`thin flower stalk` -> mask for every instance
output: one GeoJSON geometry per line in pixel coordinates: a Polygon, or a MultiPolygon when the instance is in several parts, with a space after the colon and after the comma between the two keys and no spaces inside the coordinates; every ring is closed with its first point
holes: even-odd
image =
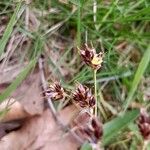
{"type": "Polygon", "coordinates": [[[96,102],[94,112],[95,116],[97,116],[98,108],[97,94],[97,85],[96,74],[97,70],[94,70],[94,84],[95,98],[95,104],[96,102]]]}

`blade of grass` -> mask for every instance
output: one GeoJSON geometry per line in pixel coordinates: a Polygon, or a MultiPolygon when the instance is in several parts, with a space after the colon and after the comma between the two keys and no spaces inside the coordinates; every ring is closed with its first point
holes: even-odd
{"type": "Polygon", "coordinates": [[[106,14],[102,19],[100,23],[97,27],[98,30],[101,28],[102,24],[106,21],[108,17],[111,13],[115,7],[119,0],[115,0],[117,1],[114,1],[109,9],[109,10],[106,14]]]}
{"type": "Polygon", "coordinates": [[[102,141],[103,145],[107,145],[114,136],[120,131],[124,128],[130,123],[135,120],[138,116],[139,112],[140,111],[136,109],[128,112],[127,112],[121,116],[118,117],[112,120],[104,125],[104,134],[103,139],[102,141]]]}
{"type": "Polygon", "coordinates": [[[68,0],[73,4],[81,7],[81,5],[79,1],[77,0],[68,0]]]}
{"type": "Polygon", "coordinates": [[[150,45],[145,52],[139,64],[138,68],[136,72],[132,83],[131,88],[128,95],[127,99],[126,99],[124,107],[124,111],[126,111],[126,110],[133,99],[133,97],[134,95],[141,78],[143,75],[149,63],[150,59],[150,45]]]}
{"type": "Polygon", "coordinates": [[[126,15],[137,7],[146,0],[141,0],[139,1],[132,6],[130,7],[129,8],[125,13],[125,15],[126,15]]]}
{"type": "MultiPolygon", "coordinates": [[[[14,13],[11,18],[8,24],[1,40],[0,41],[0,57],[4,51],[6,45],[10,37],[13,30],[13,28],[19,18],[23,12],[23,10],[21,8],[21,3],[18,3],[18,4],[14,12],[14,13]]],[[[23,9],[25,8],[23,7],[22,7],[23,9]]]]}
{"type": "Polygon", "coordinates": [[[19,85],[26,77],[30,71],[35,65],[36,63],[36,59],[33,59],[26,67],[18,76],[12,83],[12,84],[8,86],[4,92],[0,95],[0,103],[4,101],[4,100],[10,96],[10,95],[19,85]]]}

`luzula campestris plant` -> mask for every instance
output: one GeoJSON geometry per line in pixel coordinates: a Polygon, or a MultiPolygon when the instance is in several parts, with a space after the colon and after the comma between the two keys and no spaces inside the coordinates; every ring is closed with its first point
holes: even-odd
{"type": "Polygon", "coordinates": [[[104,54],[105,53],[101,52],[97,54],[95,48],[91,47],[90,47],[86,44],[81,48],[79,49],[81,57],[82,57],[84,62],[94,70],[94,83],[95,91],[96,105],[94,111],[96,117],[97,115],[97,106],[98,108],[97,104],[98,106],[97,101],[97,91],[96,76],[97,70],[101,68],[101,65],[103,61],[104,54]]]}
{"type": "MultiPolygon", "coordinates": [[[[101,139],[103,132],[103,130],[101,122],[89,112],[85,111],[87,112],[82,111],[85,113],[79,113],[78,118],[82,118],[83,123],[78,123],[78,120],[75,124],[75,128],[74,132],[78,138],[83,140],[81,141],[88,141],[93,144],[97,145],[98,141],[101,139]]],[[[95,104],[95,98],[92,94],[91,89],[79,83],[76,89],[73,93],[73,100],[82,108],[80,109],[87,108],[93,108],[95,104]]],[[[59,82],[55,82],[54,84],[50,85],[46,92],[46,96],[52,99],[52,100],[56,100],[63,99],[65,94],[64,90],[60,84],[59,82]]],[[[72,130],[71,127],[70,130],[72,130]]]]}

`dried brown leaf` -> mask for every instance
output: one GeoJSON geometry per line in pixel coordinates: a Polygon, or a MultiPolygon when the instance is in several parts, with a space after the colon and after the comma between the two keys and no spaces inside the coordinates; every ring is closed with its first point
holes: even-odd
{"type": "Polygon", "coordinates": [[[12,121],[14,122],[4,123],[0,123],[0,139],[7,134],[12,131],[17,129],[21,126],[22,122],[18,121],[12,121]]]}
{"type": "Polygon", "coordinates": [[[0,71],[0,84],[3,84],[12,82],[16,77],[22,70],[24,68],[26,64],[19,64],[15,65],[11,66],[13,65],[9,66],[7,66],[7,68],[3,69],[5,70],[0,71]]]}
{"type": "Polygon", "coordinates": [[[22,119],[28,117],[29,115],[24,109],[22,105],[18,102],[13,99],[8,99],[6,100],[2,103],[0,105],[0,112],[2,112],[4,113],[0,115],[0,122],[6,122],[14,120],[22,119]]]}
{"type": "MultiPolygon", "coordinates": [[[[76,150],[80,145],[80,143],[69,133],[64,133],[56,123],[53,118],[52,114],[51,114],[49,109],[48,109],[44,111],[42,115],[32,117],[32,118],[26,120],[26,121],[23,127],[19,130],[11,133],[6,136],[3,137],[0,142],[0,150],[16,150],[25,149],[38,150],[36,149],[45,150],[60,150],[58,149],[67,150],[76,150]]],[[[69,121],[70,121],[76,111],[75,111],[74,107],[69,107],[65,109],[60,113],[61,119],[62,121],[66,122],[67,125],[69,121]],[[74,110],[73,112],[72,114],[72,110],[74,110]]]]}
{"type": "Polygon", "coordinates": [[[20,87],[16,89],[17,90],[13,93],[13,97],[18,100],[19,100],[25,111],[31,115],[41,114],[43,112],[44,106],[44,102],[41,89],[40,86],[40,75],[39,73],[36,73],[29,75],[27,79],[24,81],[23,82],[20,87]]]}

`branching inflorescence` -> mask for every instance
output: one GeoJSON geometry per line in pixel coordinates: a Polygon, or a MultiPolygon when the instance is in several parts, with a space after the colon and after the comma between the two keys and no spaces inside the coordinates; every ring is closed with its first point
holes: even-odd
{"type": "MultiPolygon", "coordinates": [[[[69,129],[74,133],[75,136],[79,137],[80,141],[87,141],[91,143],[91,145],[97,145],[97,144],[100,140],[103,134],[103,129],[102,124],[98,118],[97,117],[97,97],[96,78],[96,74],[97,70],[101,68],[101,65],[103,61],[103,53],[101,52],[97,54],[95,49],[94,48],[90,48],[86,43],[83,48],[80,49],[80,54],[83,59],[84,62],[94,70],[95,96],[92,94],[92,90],[86,86],[79,83],[78,83],[76,88],[75,91],[71,91],[70,95],[72,95],[71,99],[75,105],[79,108],[80,111],[78,115],[75,119],[76,120],[83,118],[81,122],[76,122],[74,127],[69,129]],[[81,110],[86,110],[84,111],[81,110]]],[[[49,86],[46,92],[46,96],[50,99],[55,100],[65,99],[63,98],[67,96],[64,89],[59,82],[55,82],[55,83],[49,86]]]]}
{"type": "MultiPolygon", "coordinates": [[[[83,84],[78,83],[78,85],[75,90],[76,91],[71,91],[72,95],[72,98],[73,102],[81,108],[79,113],[77,117],[76,116],[75,120],[82,117],[85,119],[81,120],[83,121],[82,125],[81,123],[76,123],[76,125],[72,128],[70,128],[75,135],[84,141],[87,141],[91,143],[91,145],[96,144],[100,141],[101,137],[102,137],[103,131],[102,125],[98,118],[94,116],[89,112],[91,111],[86,111],[82,113],[80,113],[83,109],[89,109],[89,110],[95,106],[95,98],[92,94],[91,89],[90,90],[87,86],[81,85],[83,84]],[[84,117],[86,113],[88,117],[85,118],[84,117]]],[[[64,98],[64,94],[66,96],[64,88],[57,82],[53,83],[55,84],[50,85],[46,92],[46,96],[55,101],[55,100],[62,99],[64,98]]]]}

